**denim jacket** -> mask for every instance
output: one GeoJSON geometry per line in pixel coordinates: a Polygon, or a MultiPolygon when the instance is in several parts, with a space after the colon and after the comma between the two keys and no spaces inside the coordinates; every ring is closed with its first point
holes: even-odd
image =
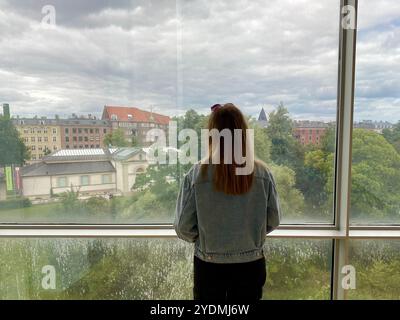
{"type": "Polygon", "coordinates": [[[212,179],[212,165],[208,166],[208,178],[201,177],[199,163],[195,164],[184,177],[177,201],[174,227],[179,238],[186,241],[195,243],[195,256],[205,261],[217,263],[237,263],[254,261],[264,256],[263,247],[267,233],[273,231],[280,224],[280,206],[273,176],[265,165],[256,161],[254,168],[254,178],[253,183],[249,191],[242,195],[230,195],[214,190],[212,179]]]}

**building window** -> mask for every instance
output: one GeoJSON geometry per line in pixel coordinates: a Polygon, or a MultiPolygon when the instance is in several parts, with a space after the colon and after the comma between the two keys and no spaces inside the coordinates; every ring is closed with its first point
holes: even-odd
{"type": "Polygon", "coordinates": [[[57,137],[53,137],[53,142],[56,142],[57,141],[57,137]]]}
{"type": "Polygon", "coordinates": [[[118,120],[118,119],[117,115],[113,114],[112,116],[111,114],[111,120],[115,120],[114,121],[118,120]]]}
{"type": "Polygon", "coordinates": [[[54,135],[55,134],[57,133],[57,129],[55,128],[54,127],[52,131],[54,135]]]}
{"type": "Polygon", "coordinates": [[[78,131],[77,130],[76,128],[73,128],[73,132],[74,134],[78,131]]]}
{"type": "Polygon", "coordinates": [[[31,142],[35,142],[35,137],[31,137],[31,142]]]}
{"type": "Polygon", "coordinates": [[[107,174],[103,175],[102,176],[102,184],[108,184],[112,183],[112,179],[111,175],[107,174]]]}
{"type": "Polygon", "coordinates": [[[57,187],[62,188],[67,186],[67,178],[65,177],[58,177],[57,180],[57,187]]]}
{"type": "Polygon", "coordinates": [[[48,142],[48,137],[44,137],[43,140],[44,138],[44,142],[48,142]]]}
{"type": "Polygon", "coordinates": [[[65,134],[69,134],[69,128],[65,128],[65,134]]]}
{"type": "Polygon", "coordinates": [[[89,185],[89,176],[87,175],[82,176],[80,177],[80,181],[82,186],[86,186],[89,185]]]}
{"type": "Polygon", "coordinates": [[[66,137],[65,140],[67,142],[69,142],[69,137],[66,137]]]}

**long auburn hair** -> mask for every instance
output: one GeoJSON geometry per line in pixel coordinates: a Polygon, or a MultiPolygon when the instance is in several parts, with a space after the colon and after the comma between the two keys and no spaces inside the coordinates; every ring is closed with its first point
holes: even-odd
{"type": "Polygon", "coordinates": [[[253,169],[249,175],[238,175],[236,172],[236,168],[244,167],[247,164],[236,164],[233,153],[233,146],[235,143],[234,129],[241,129],[242,137],[242,156],[248,159],[246,153],[247,147],[246,131],[248,127],[246,120],[241,111],[232,103],[229,103],[224,105],[215,105],[212,109],[213,111],[209,117],[208,126],[208,130],[216,129],[220,132],[225,129],[227,129],[231,132],[232,140],[232,148],[231,163],[224,164],[224,148],[225,142],[222,136],[219,145],[219,155],[221,156],[221,160],[219,164],[212,164],[211,160],[214,150],[212,150],[212,138],[209,136],[208,153],[208,163],[201,163],[201,174],[202,178],[206,178],[208,174],[208,168],[211,164],[214,168],[212,179],[215,190],[223,192],[226,194],[235,195],[243,194],[249,191],[252,185],[254,176],[253,169]]]}

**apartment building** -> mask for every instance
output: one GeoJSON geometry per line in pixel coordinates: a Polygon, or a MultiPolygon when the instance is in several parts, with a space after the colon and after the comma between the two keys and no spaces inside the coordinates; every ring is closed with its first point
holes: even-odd
{"type": "Polygon", "coordinates": [[[299,121],[294,121],[293,135],[302,145],[306,145],[311,144],[318,145],[320,144],[325,133],[328,128],[329,124],[321,121],[297,120],[299,121]]]}
{"type": "Polygon", "coordinates": [[[110,121],[112,130],[120,129],[124,130],[125,138],[130,142],[136,141],[140,146],[148,146],[154,139],[150,141],[146,141],[146,135],[149,130],[156,128],[164,130],[167,136],[170,117],[149,111],[143,110],[133,107],[105,106],[103,111],[102,120],[110,121]]]}
{"type": "Polygon", "coordinates": [[[23,118],[19,118],[11,120],[19,133],[25,144],[30,151],[31,157],[30,161],[38,161],[46,155],[50,153],[61,149],[61,130],[58,121],[54,119],[40,118],[29,119],[23,118]]]}
{"type": "Polygon", "coordinates": [[[105,135],[111,132],[111,123],[106,120],[100,120],[90,116],[87,118],[80,118],[62,119],[58,121],[61,131],[61,147],[64,149],[86,149],[103,148],[105,135]]]}

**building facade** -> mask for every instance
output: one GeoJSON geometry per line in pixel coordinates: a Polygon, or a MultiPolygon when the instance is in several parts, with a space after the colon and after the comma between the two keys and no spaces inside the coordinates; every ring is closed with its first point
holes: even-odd
{"type": "Polygon", "coordinates": [[[329,124],[324,122],[318,121],[312,121],[306,120],[304,121],[300,120],[298,121],[294,121],[293,136],[297,139],[300,144],[305,145],[313,144],[314,145],[320,145],[320,144],[325,133],[329,126],[329,124]]]}
{"type": "Polygon", "coordinates": [[[105,147],[104,144],[104,139],[107,134],[111,132],[111,123],[106,120],[91,119],[73,118],[71,119],[63,119],[58,121],[61,132],[61,147],[64,149],[92,149],[105,147]]]}
{"type": "Polygon", "coordinates": [[[127,194],[131,192],[134,186],[137,175],[146,171],[148,164],[146,160],[146,154],[141,148],[121,148],[117,149],[83,149],[75,150],[69,149],[61,150],[45,157],[40,162],[21,168],[20,176],[23,196],[33,199],[45,199],[69,191],[79,191],[80,196],[88,196],[99,195],[107,193],[120,194],[127,194]]]}
{"type": "Polygon", "coordinates": [[[19,132],[20,136],[30,152],[31,156],[31,161],[37,161],[41,159],[46,155],[61,149],[61,132],[59,124],[57,120],[44,118],[38,119],[29,119],[20,118],[16,119],[13,119],[12,122],[19,132]]]}
{"type": "Polygon", "coordinates": [[[393,128],[393,124],[389,122],[385,121],[378,121],[366,120],[362,120],[364,121],[356,122],[354,125],[355,128],[359,128],[373,131],[379,133],[383,133],[381,132],[385,129],[391,129],[393,128]]]}
{"type": "Polygon", "coordinates": [[[103,111],[102,120],[110,121],[112,130],[122,129],[124,133],[126,140],[131,143],[136,143],[141,146],[147,146],[154,142],[154,139],[150,137],[150,141],[146,141],[146,136],[149,130],[157,128],[163,130],[167,137],[168,133],[168,129],[170,118],[167,116],[147,111],[132,107],[105,106],[103,111]]]}

